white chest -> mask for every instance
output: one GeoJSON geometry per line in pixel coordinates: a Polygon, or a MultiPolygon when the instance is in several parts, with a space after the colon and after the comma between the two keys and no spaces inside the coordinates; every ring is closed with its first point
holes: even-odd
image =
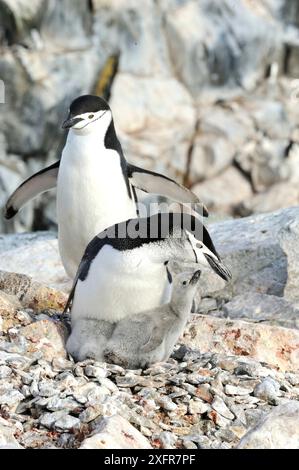
{"type": "Polygon", "coordinates": [[[85,249],[90,240],[97,234],[114,224],[136,216],[136,208],[134,200],[129,195],[127,185],[121,167],[119,154],[113,150],[108,150],[95,139],[83,137],[69,138],[67,144],[63,152],[59,170],[57,186],[57,212],[59,232],[59,243],[62,259],[67,270],[72,276],[76,270],[85,249]]]}
{"type": "Polygon", "coordinates": [[[143,312],[149,309],[155,308],[169,300],[169,285],[167,281],[167,273],[163,263],[152,262],[142,250],[134,256],[115,250],[107,245],[91,264],[87,278],[83,281],[78,281],[72,309],[72,319],[92,318],[115,322],[129,315],[143,312]]]}

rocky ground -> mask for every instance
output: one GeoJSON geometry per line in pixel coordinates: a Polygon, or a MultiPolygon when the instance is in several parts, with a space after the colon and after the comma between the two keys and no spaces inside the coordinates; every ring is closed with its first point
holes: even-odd
{"type": "Polygon", "coordinates": [[[291,208],[274,213],[209,225],[218,248],[233,272],[233,281],[228,287],[208,272],[202,274],[201,295],[197,300],[197,313],[193,315],[170,360],[142,371],[125,370],[121,367],[89,360],[75,364],[65,351],[65,342],[69,329],[69,315],[61,315],[68,287],[59,260],[55,235],[51,233],[1,236],[0,241],[0,428],[0,445],[30,448],[187,448],[299,448],[299,319],[297,285],[299,208],[291,208]],[[3,267],[9,262],[18,271],[26,274],[7,273],[3,267]],[[43,270],[49,284],[41,283],[43,270]]]}

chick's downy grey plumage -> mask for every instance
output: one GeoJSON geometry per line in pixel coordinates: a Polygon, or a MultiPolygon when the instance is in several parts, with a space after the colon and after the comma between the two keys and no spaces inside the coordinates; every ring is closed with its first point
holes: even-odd
{"type": "MultiPolygon", "coordinates": [[[[154,363],[167,360],[171,354],[177,341],[184,329],[190,314],[192,303],[200,276],[200,271],[197,266],[192,272],[189,271],[174,275],[173,287],[171,299],[169,303],[153,310],[131,316],[122,320],[117,324],[109,341],[104,351],[104,358],[108,361],[129,368],[147,367],[154,363]]],[[[173,275],[173,270],[177,270],[177,263],[173,262],[168,263],[170,271],[173,275]]]]}

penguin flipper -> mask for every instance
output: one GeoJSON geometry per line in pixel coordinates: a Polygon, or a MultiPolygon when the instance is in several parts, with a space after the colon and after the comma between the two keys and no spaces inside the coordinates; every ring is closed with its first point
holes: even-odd
{"type": "Polygon", "coordinates": [[[200,214],[206,217],[208,216],[208,211],[206,207],[193,192],[171,179],[161,174],[138,167],[131,164],[127,163],[128,178],[133,186],[145,192],[157,194],[167,197],[179,203],[192,203],[196,205],[200,214]]]}
{"type": "Polygon", "coordinates": [[[158,348],[162,343],[164,339],[164,331],[162,331],[157,327],[156,326],[153,330],[151,335],[149,339],[140,349],[143,353],[147,353],[152,351],[158,348]]]}
{"type": "Polygon", "coordinates": [[[16,215],[20,208],[33,198],[44,192],[56,187],[57,182],[57,178],[59,167],[60,161],[58,161],[53,164],[36,173],[23,182],[13,193],[9,198],[5,206],[4,211],[4,216],[6,219],[10,219],[16,215]]]}

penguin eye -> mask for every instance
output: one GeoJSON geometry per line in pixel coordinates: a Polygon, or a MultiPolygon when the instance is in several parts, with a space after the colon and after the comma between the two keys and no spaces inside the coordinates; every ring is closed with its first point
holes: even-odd
{"type": "Polygon", "coordinates": [[[90,119],[92,119],[94,116],[94,114],[91,114],[87,117],[90,119]]]}
{"type": "Polygon", "coordinates": [[[186,285],[187,283],[187,281],[183,281],[183,283],[181,284],[186,285]]]}

